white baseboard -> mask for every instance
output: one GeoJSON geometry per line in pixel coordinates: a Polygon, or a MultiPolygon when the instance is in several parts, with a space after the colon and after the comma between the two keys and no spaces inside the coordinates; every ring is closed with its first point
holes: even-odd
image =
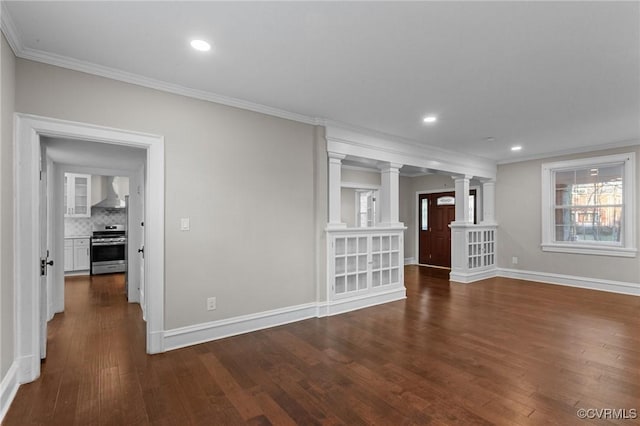
{"type": "Polygon", "coordinates": [[[19,358],[15,361],[17,368],[17,379],[20,384],[24,383],[28,383],[33,381],[37,379],[40,375],[40,366],[41,360],[38,352],[38,356],[24,356],[19,358]]]}
{"type": "Polygon", "coordinates": [[[0,424],[6,415],[19,387],[18,376],[18,365],[16,361],[14,361],[0,383],[0,424]]]}
{"type": "Polygon", "coordinates": [[[90,275],[90,270],[80,270],[78,271],[68,271],[64,272],[64,276],[66,277],[79,276],[86,276],[90,275]]]}
{"type": "Polygon", "coordinates": [[[164,352],[164,346],[165,341],[164,337],[166,332],[158,331],[154,331],[149,333],[150,339],[147,346],[147,353],[151,354],[155,354],[164,352]]]}
{"type": "Polygon", "coordinates": [[[471,283],[482,280],[495,277],[497,276],[497,268],[493,268],[491,269],[487,269],[480,271],[466,273],[462,273],[451,271],[449,280],[453,282],[461,283],[466,284],[471,283]]]}
{"type": "Polygon", "coordinates": [[[413,265],[418,263],[414,257],[409,257],[411,258],[405,258],[404,260],[404,264],[407,265],[413,265]]]}
{"type": "Polygon", "coordinates": [[[553,284],[604,291],[623,294],[640,296],[640,284],[608,280],[575,276],[551,273],[519,270],[504,268],[498,268],[498,272],[497,276],[553,284]]]}
{"type": "Polygon", "coordinates": [[[245,333],[286,324],[310,318],[317,317],[317,303],[312,303],[278,309],[211,322],[193,325],[165,331],[163,350],[171,350],[245,333]]]}
{"type": "Polygon", "coordinates": [[[330,316],[348,312],[377,305],[404,299],[406,298],[406,288],[402,286],[391,289],[371,294],[336,300],[329,302],[324,302],[318,305],[318,317],[330,316]]]}
{"type": "Polygon", "coordinates": [[[405,286],[399,287],[366,295],[329,302],[310,303],[278,309],[216,321],[188,326],[165,331],[162,338],[162,350],[167,351],[228,337],[313,318],[334,315],[407,298],[405,286]]]}

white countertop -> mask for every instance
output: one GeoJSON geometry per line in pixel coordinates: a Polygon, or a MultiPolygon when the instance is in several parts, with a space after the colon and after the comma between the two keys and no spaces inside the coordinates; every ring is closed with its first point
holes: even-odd
{"type": "Polygon", "coordinates": [[[82,239],[89,238],[92,236],[88,235],[67,235],[63,238],[68,239],[82,239]]]}

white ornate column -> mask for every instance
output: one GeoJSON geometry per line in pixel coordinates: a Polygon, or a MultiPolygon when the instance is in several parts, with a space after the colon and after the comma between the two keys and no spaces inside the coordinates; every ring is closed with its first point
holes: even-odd
{"type": "Polygon", "coordinates": [[[399,221],[399,170],[403,164],[391,163],[387,163],[381,167],[381,183],[380,200],[381,226],[389,227],[404,226],[399,221]]]}
{"type": "Polygon", "coordinates": [[[327,228],[346,228],[346,224],[341,221],[341,164],[346,155],[328,152],[328,158],[329,164],[328,168],[329,215],[329,219],[327,228]]]}
{"type": "Polygon", "coordinates": [[[471,221],[469,214],[469,183],[472,176],[465,175],[463,176],[453,176],[455,184],[455,222],[459,224],[464,223],[470,223],[471,221]]]}
{"type": "Polygon", "coordinates": [[[491,225],[496,225],[495,214],[495,180],[488,180],[482,182],[483,194],[483,215],[482,224],[491,225]]]}

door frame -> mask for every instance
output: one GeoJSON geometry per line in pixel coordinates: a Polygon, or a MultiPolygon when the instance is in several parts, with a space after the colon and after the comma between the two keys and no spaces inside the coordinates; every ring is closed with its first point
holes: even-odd
{"type": "MultiPolygon", "coordinates": [[[[52,239],[52,259],[64,259],[64,216],[62,203],[58,200],[62,199],[62,189],[65,173],[75,173],[108,176],[123,176],[129,178],[131,188],[137,185],[143,185],[144,175],[144,164],[140,170],[120,169],[104,167],[80,166],[53,162],[55,169],[55,182],[61,184],[55,193],[55,198],[51,204],[52,210],[48,216],[56,215],[53,223],[57,232],[52,239]]],[[[53,281],[52,292],[54,307],[50,320],[54,313],[64,312],[64,296],[65,292],[64,285],[65,275],[63,269],[57,269],[53,281]]],[[[137,246],[142,244],[139,240],[138,235],[134,230],[132,238],[132,229],[127,229],[128,235],[128,260],[127,265],[130,281],[132,276],[131,272],[136,270],[139,264],[137,246]]],[[[140,296],[129,288],[128,303],[140,303],[140,296]]],[[[133,209],[129,206],[129,213],[135,216],[137,222],[142,221],[140,209],[133,209]]],[[[138,273],[134,271],[133,281],[139,280],[138,273]]],[[[144,320],[144,311],[145,307],[141,305],[144,320]]]]}
{"type": "Polygon", "coordinates": [[[164,308],[164,138],[161,136],[27,114],[14,113],[14,170],[16,203],[15,208],[16,227],[14,232],[15,252],[15,274],[16,338],[15,345],[18,364],[18,382],[23,383],[35,380],[40,374],[39,341],[40,337],[39,326],[40,322],[39,255],[40,236],[39,213],[40,198],[39,187],[40,136],[46,136],[82,140],[88,142],[99,142],[145,149],[147,153],[145,211],[155,213],[145,217],[145,225],[150,231],[145,235],[147,288],[146,309],[146,343],[147,353],[163,353],[164,308]]]}
{"type": "MultiPolygon", "coordinates": [[[[451,192],[455,192],[455,188],[451,187],[449,188],[441,188],[437,189],[416,191],[414,199],[413,214],[415,215],[414,220],[414,254],[415,264],[419,264],[419,251],[420,225],[419,227],[420,217],[418,213],[420,195],[429,194],[451,192]]],[[[482,192],[480,186],[475,185],[469,187],[469,190],[476,190],[476,219],[479,224],[482,220],[482,192]]],[[[452,249],[453,251],[453,244],[452,249]]]]}

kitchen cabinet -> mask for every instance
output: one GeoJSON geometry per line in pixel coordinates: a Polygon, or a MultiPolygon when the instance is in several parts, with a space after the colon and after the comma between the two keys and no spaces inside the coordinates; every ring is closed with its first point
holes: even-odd
{"type": "Polygon", "coordinates": [[[90,269],[90,239],[85,237],[81,237],[79,238],[65,238],[64,257],[64,268],[65,272],[86,271],[90,269]]]}
{"type": "Polygon", "coordinates": [[[86,174],[65,173],[64,178],[64,207],[65,217],[86,218],[91,217],[91,176],[86,174]]]}
{"type": "Polygon", "coordinates": [[[73,239],[64,239],[64,271],[66,272],[74,270],[74,258],[73,239]]]}

